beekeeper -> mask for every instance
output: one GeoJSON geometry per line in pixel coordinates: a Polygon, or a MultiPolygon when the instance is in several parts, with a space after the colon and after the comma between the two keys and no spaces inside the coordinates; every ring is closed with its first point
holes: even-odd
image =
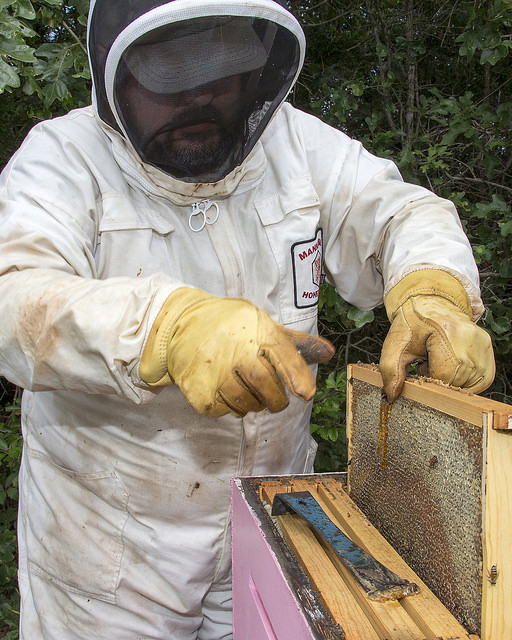
{"type": "Polygon", "coordinates": [[[304,57],[305,38],[295,18],[275,0],[92,0],[90,9],[88,43],[94,85],[92,106],[35,126],[2,175],[0,233],[0,373],[24,389],[22,410],[25,445],[20,476],[19,571],[22,640],[218,639],[231,637],[229,498],[231,476],[311,472],[314,454],[309,435],[310,402],[315,390],[313,363],[331,357],[330,345],[316,337],[318,291],[325,276],[350,303],[367,310],[384,301],[392,324],[383,349],[381,367],[389,400],[397,397],[410,361],[427,360],[431,375],[478,392],[492,383],[494,368],[490,339],[475,323],[483,311],[475,262],[453,205],[422,188],[404,183],[393,163],[370,155],[358,142],[283,102],[297,79],[304,57]]]}

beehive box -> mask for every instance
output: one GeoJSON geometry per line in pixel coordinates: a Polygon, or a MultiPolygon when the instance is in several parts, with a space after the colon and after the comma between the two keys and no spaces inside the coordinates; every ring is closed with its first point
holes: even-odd
{"type": "Polygon", "coordinates": [[[370,523],[345,492],[346,474],[314,474],[309,476],[284,476],[264,478],[234,478],[232,484],[233,613],[234,640],[477,640],[477,636],[470,635],[370,523]],[[331,549],[320,541],[306,521],[296,514],[271,516],[270,510],[275,494],[309,490],[332,522],[362,548],[400,577],[418,585],[420,593],[395,600],[380,602],[371,600],[354,577],[332,553],[331,549]]]}
{"type": "Polygon", "coordinates": [[[391,406],[381,402],[382,379],[375,366],[351,365],[349,369],[347,432],[349,441],[349,494],[369,519],[469,632],[481,635],[482,640],[512,640],[512,546],[510,540],[512,517],[512,407],[425,379],[410,379],[405,384],[402,396],[391,406]]]}

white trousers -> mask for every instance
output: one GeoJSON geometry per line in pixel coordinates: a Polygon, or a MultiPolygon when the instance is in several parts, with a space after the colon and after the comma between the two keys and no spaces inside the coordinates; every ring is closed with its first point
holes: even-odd
{"type": "Polygon", "coordinates": [[[93,599],[62,589],[37,574],[32,574],[29,578],[31,589],[27,586],[26,576],[20,576],[20,590],[22,594],[22,623],[20,627],[20,640],[197,640],[232,640],[231,584],[218,585],[210,590],[202,601],[202,609],[195,614],[183,615],[158,607],[135,592],[120,592],[118,601],[116,605],[93,599]]]}
{"type": "MultiPolygon", "coordinates": [[[[121,560],[116,566],[115,589],[111,592],[106,588],[112,577],[109,555],[114,562],[115,548],[107,537],[97,536],[98,546],[84,549],[92,540],[79,537],[72,541],[73,524],[90,520],[90,526],[98,529],[105,518],[96,518],[89,501],[84,519],[74,520],[81,516],[82,505],[70,504],[70,510],[52,511],[55,515],[47,540],[42,527],[37,529],[37,541],[29,523],[35,519],[35,512],[45,512],[44,474],[39,475],[37,487],[28,477],[30,465],[25,454],[21,469],[20,515],[18,521],[19,561],[19,583],[21,599],[20,640],[226,640],[232,638],[229,513],[224,514],[225,528],[215,545],[211,544],[198,526],[194,537],[189,530],[183,546],[178,525],[175,544],[168,544],[171,560],[165,559],[155,543],[153,554],[145,539],[140,547],[134,544],[137,530],[136,522],[127,533],[121,560]],[[57,528],[64,530],[64,544],[55,542],[57,528]],[[173,548],[183,547],[181,563],[173,548]],[[217,558],[215,569],[207,569],[213,556],[217,558]],[[69,513],[74,521],[71,525],[63,512],[69,513]],[[34,504],[34,497],[26,499],[34,493],[41,502],[34,504]],[[101,564],[106,565],[101,575],[101,564]]],[[[145,536],[150,537],[157,534],[145,527],[145,536]]],[[[51,484],[58,483],[59,477],[48,477],[51,484]]],[[[60,494],[60,501],[66,500],[65,492],[60,494]]],[[[51,521],[51,516],[45,513],[45,522],[51,521]]],[[[168,533],[173,528],[166,525],[168,533]]],[[[130,529],[127,522],[124,530],[130,529]]]]}

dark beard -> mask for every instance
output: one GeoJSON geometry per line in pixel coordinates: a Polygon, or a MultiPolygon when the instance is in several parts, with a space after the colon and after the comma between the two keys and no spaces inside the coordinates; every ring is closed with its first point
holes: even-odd
{"type": "Polygon", "coordinates": [[[159,130],[146,140],[141,141],[141,154],[144,160],[176,178],[187,181],[202,182],[214,182],[222,178],[222,168],[227,164],[229,160],[239,152],[241,147],[243,126],[239,117],[229,123],[214,109],[208,108],[185,114],[180,118],[159,130]],[[207,144],[199,135],[195,143],[192,135],[186,145],[169,142],[163,134],[167,130],[172,130],[178,127],[203,121],[210,121],[221,125],[221,139],[207,144]]]}
{"type": "Polygon", "coordinates": [[[220,141],[209,144],[192,144],[185,148],[179,145],[168,144],[158,139],[153,139],[143,150],[143,156],[146,161],[176,178],[205,181],[205,177],[211,176],[208,181],[215,181],[220,178],[215,177],[219,171],[231,156],[240,146],[240,132],[233,130],[224,134],[220,141]]]}

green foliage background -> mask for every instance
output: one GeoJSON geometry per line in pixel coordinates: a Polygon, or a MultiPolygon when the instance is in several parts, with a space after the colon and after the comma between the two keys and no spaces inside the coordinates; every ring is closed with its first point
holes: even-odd
{"type": "MultiPolygon", "coordinates": [[[[309,45],[303,73],[290,99],[297,106],[316,115],[360,141],[375,154],[395,160],[406,180],[424,185],[456,203],[481,272],[482,292],[487,311],[481,323],[493,338],[497,364],[496,381],[485,395],[510,403],[512,372],[511,301],[512,175],[511,131],[512,109],[512,0],[365,0],[290,0],[291,8],[303,26],[309,45]]],[[[0,167],[5,164],[34,123],[90,102],[90,78],[85,47],[87,0],[68,3],[61,0],[0,0],[0,167]]],[[[319,443],[317,471],[340,470],[346,468],[345,421],[346,364],[355,361],[377,362],[388,324],[382,308],[365,313],[345,303],[329,285],[324,285],[320,300],[321,332],[337,345],[336,358],[321,367],[311,429],[319,443]]],[[[0,638],[17,639],[16,543],[15,536],[18,461],[21,450],[18,391],[4,380],[0,380],[0,638]]]]}

